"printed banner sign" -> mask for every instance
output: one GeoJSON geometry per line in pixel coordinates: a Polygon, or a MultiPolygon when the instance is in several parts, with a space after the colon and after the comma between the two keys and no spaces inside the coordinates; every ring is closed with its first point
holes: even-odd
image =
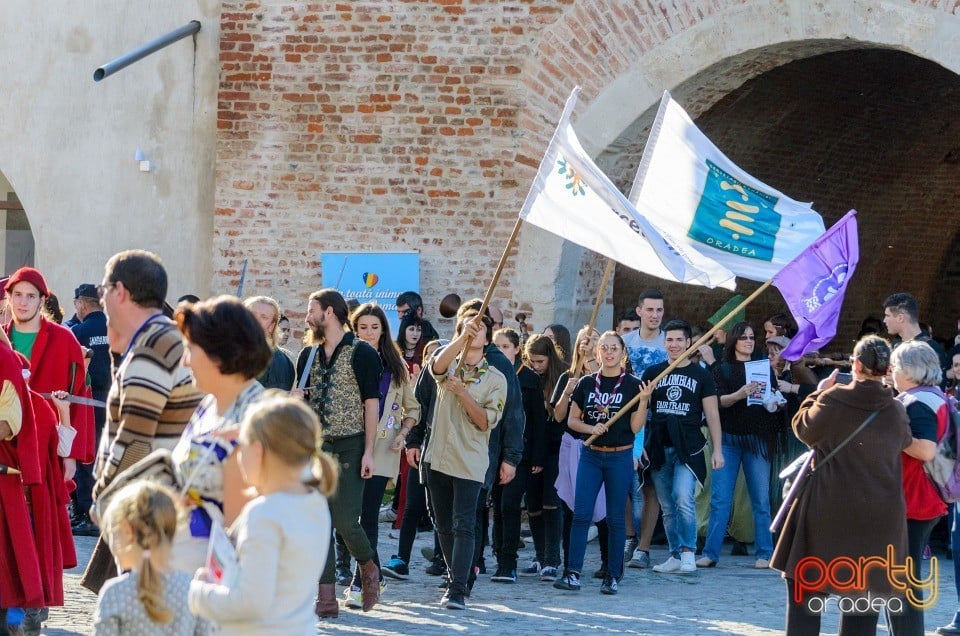
{"type": "Polygon", "coordinates": [[[360,252],[328,252],[321,255],[322,287],[337,289],[346,299],[355,298],[361,303],[375,301],[385,312],[390,323],[391,339],[396,339],[400,321],[396,311],[396,298],[405,291],[419,292],[419,252],[394,252],[382,253],[360,252]]]}

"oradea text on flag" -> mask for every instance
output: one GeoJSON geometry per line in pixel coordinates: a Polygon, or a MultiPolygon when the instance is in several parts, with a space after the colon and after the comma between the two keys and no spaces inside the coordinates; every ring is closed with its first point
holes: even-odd
{"type": "Polygon", "coordinates": [[[643,154],[629,200],[654,223],[689,247],[697,250],[744,278],[765,282],[825,231],[822,219],[807,203],[797,202],[748,174],[727,158],[696,126],[684,110],[665,92],[643,154]]]}
{"type": "Polygon", "coordinates": [[[734,288],[735,276],[729,269],[693,249],[647,218],[644,210],[633,206],[584,151],[569,120],[579,92],[577,87],[569,97],[559,124],[542,161],[520,214],[523,220],[634,269],[669,281],[713,287],[734,288]]]}

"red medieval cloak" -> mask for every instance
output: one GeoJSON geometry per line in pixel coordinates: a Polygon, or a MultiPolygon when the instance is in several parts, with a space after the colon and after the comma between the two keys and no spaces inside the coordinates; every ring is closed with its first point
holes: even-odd
{"type": "Polygon", "coordinates": [[[0,389],[7,381],[12,384],[20,399],[22,414],[21,426],[18,434],[8,441],[0,440],[0,463],[19,469],[23,475],[0,475],[0,607],[43,607],[45,598],[36,544],[23,488],[38,489],[43,488],[32,405],[21,369],[20,357],[7,345],[0,342],[0,389]]]}
{"type": "Polygon", "coordinates": [[[69,496],[57,450],[58,445],[57,416],[47,400],[31,390],[39,453],[44,479],[42,484],[31,489],[31,500],[35,534],[44,594],[44,607],[60,606],[64,605],[63,580],[63,570],[77,566],[77,558],[67,508],[69,496]]]}
{"type": "MultiPolygon", "coordinates": [[[[63,390],[74,396],[87,396],[84,359],[79,342],[69,329],[41,317],[39,331],[31,352],[30,360],[31,374],[28,383],[31,390],[42,393],[63,390]]],[[[95,434],[93,410],[90,406],[70,404],[71,425],[78,431],[69,457],[86,464],[93,462],[95,455],[95,434]]],[[[12,322],[3,326],[8,335],[12,327],[12,322]]]]}

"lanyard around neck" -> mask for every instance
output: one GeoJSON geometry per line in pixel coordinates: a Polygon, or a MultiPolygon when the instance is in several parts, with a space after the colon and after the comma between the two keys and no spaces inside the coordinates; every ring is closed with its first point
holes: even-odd
{"type": "Polygon", "coordinates": [[[121,365],[134,346],[138,337],[154,322],[163,317],[165,315],[161,312],[152,315],[145,321],[141,325],[136,331],[128,344],[128,346],[121,359],[121,365]]]}
{"type": "Polygon", "coordinates": [[[602,409],[596,406],[601,403],[599,399],[602,394],[601,389],[601,384],[602,370],[598,371],[596,375],[595,388],[595,392],[596,396],[594,406],[595,412],[598,413],[609,414],[609,405],[613,403],[613,399],[617,394],[626,374],[624,369],[623,369],[613,389],[610,394],[610,398],[605,404],[602,409]]]}

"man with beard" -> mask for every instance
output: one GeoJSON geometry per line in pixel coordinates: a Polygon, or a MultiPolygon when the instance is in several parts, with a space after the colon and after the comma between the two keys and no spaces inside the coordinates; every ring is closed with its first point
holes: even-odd
{"type": "MultiPolygon", "coordinates": [[[[369,540],[359,524],[364,484],[364,480],[373,476],[373,451],[379,419],[379,383],[382,371],[379,355],[373,348],[348,331],[348,307],[343,297],[335,289],[324,289],[310,294],[306,319],[309,346],[299,353],[296,376],[302,379],[293,394],[303,396],[320,417],[324,451],[339,459],[340,475],[336,493],[329,499],[333,525],[358,563],[361,571],[361,601],[363,611],[369,611],[379,600],[380,575],[369,540]]],[[[335,587],[335,552],[331,536],[326,538],[331,543],[325,567],[320,579],[315,610],[320,618],[336,617],[339,611],[335,587]]]]}

